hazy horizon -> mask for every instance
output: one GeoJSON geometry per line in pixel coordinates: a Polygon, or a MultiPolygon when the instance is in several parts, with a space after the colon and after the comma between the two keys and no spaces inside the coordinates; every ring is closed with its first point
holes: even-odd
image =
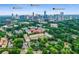
{"type": "Polygon", "coordinates": [[[11,15],[12,13],[20,15],[32,15],[32,11],[33,12],[36,14],[42,14],[43,16],[44,11],[46,11],[48,15],[59,14],[60,12],[64,12],[64,14],[73,15],[71,14],[78,15],[79,15],[79,7],[78,9],[79,4],[42,4],[31,6],[31,4],[0,4],[0,15],[11,15]],[[65,10],[54,10],[51,8],[61,8],[59,9],[63,8],[65,10]]]}

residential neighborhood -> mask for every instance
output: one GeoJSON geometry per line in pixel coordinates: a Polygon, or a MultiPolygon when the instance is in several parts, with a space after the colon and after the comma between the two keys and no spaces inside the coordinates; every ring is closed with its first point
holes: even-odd
{"type": "Polygon", "coordinates": [[[79,6],[79,5],[73,5],[73,4],[72,5],[64,5],[64,4],[63,5],[55,5],[55,4],[50,4],[48,5],[48,4],[43,5],[43,4],[38,5],[39,7],[38,8],[32,5],[34,5],[26,4],[24,5],[24,4],[18,4],[18,5],[17,4],[10,4],[10,5],[8,5],[6,4],[6,5],[4,4],[3,5],[0,5],[0,12],[5,12],[1,14],[1,13],[0,13],[0,54],[79,54],[79,13],[78,12],[76,13],[73,11],[73,9],[76,9],[77,11],[79,11],[79,9],[76,8],[76,6],[79,6]],[[19,9],[18,7],[23,7],[23,9],[19,9]],[[74,7],[71,6],[73,5],[74,7]],[[71,14],[74,13],[74,14],[71,14]],[[18,6],[16,7],[16,6],[18,6]],[[57,7],[58,6],[58,7],[57,7]],[[66,7],[65,6],[66,6],[66,7]],[[56,7],[56,8],[55,7],[56,7]],[[61,7],[61,8],[60,7],[61,7]],[[72,8],[71,7],[72,7],[72,8]],[[70,8],[70,9],[69,9],[70,8]],[[4,10],[5,9],[5,10],[4,10]],[[72,10],[72,11],[71,10],[72,10]],[[72,12],[73,11],[73,12],[72,12]],[[70,12],[70,13],[69,12],[70,12]]]}

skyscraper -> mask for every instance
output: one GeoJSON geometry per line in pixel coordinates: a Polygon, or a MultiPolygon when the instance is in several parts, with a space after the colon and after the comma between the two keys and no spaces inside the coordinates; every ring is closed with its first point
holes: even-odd
{"type": "Polygon", "coordinates": [[[60,20],[64,20],[64,12],[60,12],[60,20]]]}
{"type": "Polygon", "coordinates": [[[34,11],[32,14],[32,21],[34,21],[34,11]]]}
{"type": "Polygon", "coordinates": [[[48,17],[47,16],[46,11],[44,11],[44,17],[43,17],[45,21],[48,21],[48,17]]]}
{"type": "Polygon", "coordinates": [[[46,16],[46,11],[44,11],[44,16],[46,16]]]}
{"type": "Polygon", "coordinates": [[[14,14],[12,12],[11,17],[13,20],[14,18],[14,14]]]}
{"type": "Polygon", "coordinates": [[[17,14],[16,13],[15,19],[19,19],[19,15],[17,14]]]}
{"type": "Polygon", "coordinates": [[[34,16],[34,12],[33,11],[32,16],[34,16]]]}
{"type": "Polygon", "coordinates": [[[59,21],[60,17],[59,18],[59,14],[54,14],[53,18],[55,22],[56,21],[59,21]]]}

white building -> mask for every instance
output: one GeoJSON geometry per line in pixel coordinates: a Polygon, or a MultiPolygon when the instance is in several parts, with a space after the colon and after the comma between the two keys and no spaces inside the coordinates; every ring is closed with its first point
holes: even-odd
{"type": "Polygon", "coordinates": [[[58,28],[58,24],[54,24],[52,23],[51,22],[50,27],[53,27],[58,28]]]}

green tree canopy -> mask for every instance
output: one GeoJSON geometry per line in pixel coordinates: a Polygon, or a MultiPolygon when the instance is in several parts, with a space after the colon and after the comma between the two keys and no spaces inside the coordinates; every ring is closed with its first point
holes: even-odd
{"type": "Polygon", "coordinates": [[[21,38],[17,38],[15,39],[14,39],[13,43],[14,47],[21,48],[22,48],[23,44],[23,39],[21,38]]]}

